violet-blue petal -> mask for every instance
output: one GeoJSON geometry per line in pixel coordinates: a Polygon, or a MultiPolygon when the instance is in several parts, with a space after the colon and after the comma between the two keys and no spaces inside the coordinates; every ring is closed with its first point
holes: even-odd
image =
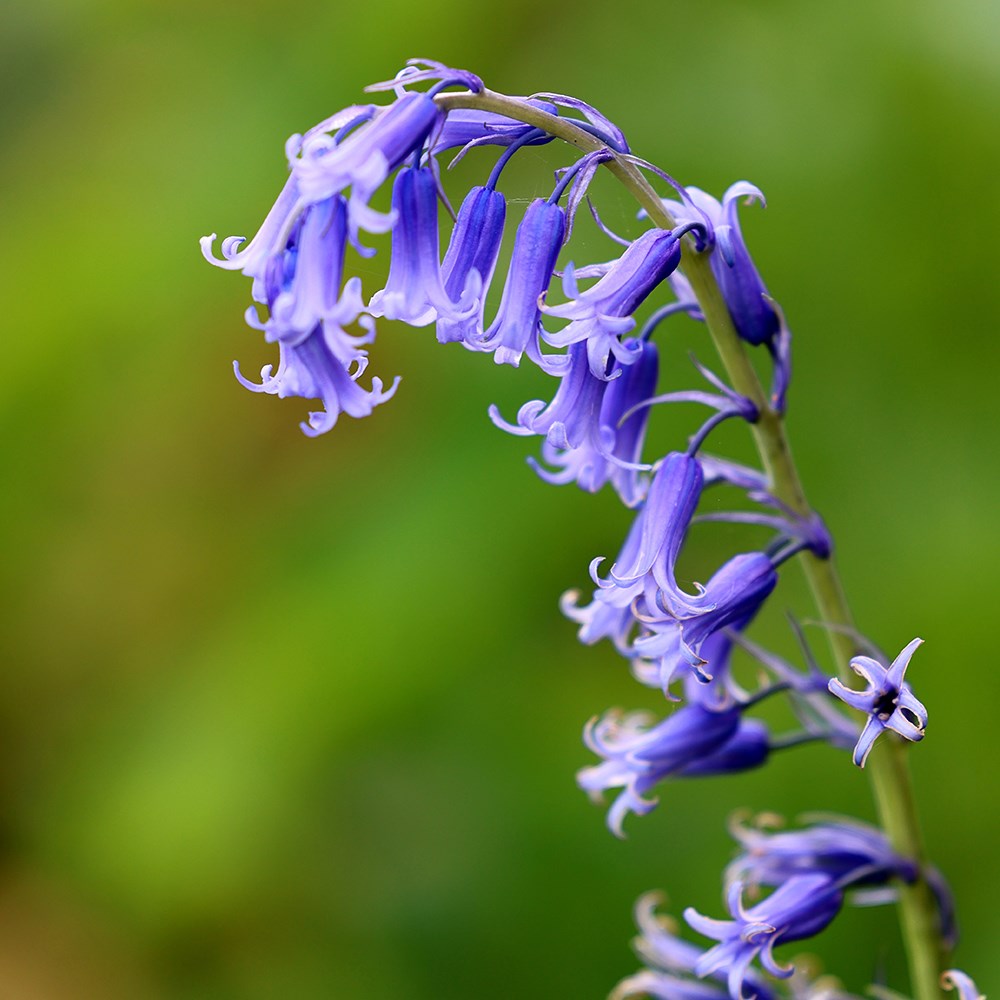
{"type": "Polygon", "coordinates": [[[745,983],[750,963],[758,956],[766,972],[784,979],[792,974],[793,968],[779,965],[772,954],[776,945],[812,937],[830,924],[840,910],[843,902],[843,893],[834,880],[818,873],[792,877],[761,902],[748,909],[742,903],[743,886],[740,882],[733,883],[728,894],[728,906],[732,919],[728,921],[711,920],[689,907],[684,914],[685,920],[696,931],[719,942],[701,957],[695,970],[698,975],[708,975],[727,969],[727,983],[732,1000],[743,1000],[745,983]]]}
{"type": "MultiPolygon", "coordinates": [[[[431,154],[435,155],[452,148],[464,147],[470,144],[508,146],[517,141],[535,127],[500,114],[474,109],[455,109],[448,113],[438,132],[432,138],[431,154]]],[[[547,101],[531,99],[527,102],[539,110],[552,114],[558,114],[555,105],[547,101]]],[[[542,135],[532,141],[527,145],[539,145],[552,141],[552,136],[542,135]]]]}
{"type": "Polygon", "coordinates": [[[541,315],[539,299],[548,288],[565,233],[565,214],[562,207],[537,198],[530,204],[518,226],[506,281],[497,314],[478,347],[493,352],[496,363],[518,366],[525,351],[537,364],[552,371],[559,371],[562,366],[544,360],[540,352],[541,315]]]}
{"type": "Polygon", "coordinates": [[[367,206],[371,195],[413,151],[423,146],[424,142],[444,116],[431,97],[419,92],[409,92],[378,111],[371,119],[338,143],[321,133],[303,141],[300,155],[290,161],[301,197],[307,202],[320,201],[351,187],[350,205],[353,218],[360,227],[374,231],[384,231],[392,221],[381,221],[367,206]]]}
{"type": "Polygon", "coordinates": [[[572,268],[567,268],[570,283],[565,282],[567,295],[573,300],[562,305],[543,308],[547,315],[570,320],[569,324],[557,333],[545,333],[544,338],[551,346],[564,347],[577,342],[586,342],[592,370],[597,378],[608,378],[612,355],[619,364],[629,364],[630,356],[622,351],[619,338],[634,327],[633,313],[651,292],[676,268],[680,258],[680,243],[667,231],[655,229],[647,231],[630,244],[621,256],[595,284],[576,295],[572,268]]]}
{"type": "Polygon", "coordinates": [[[503,235],[506,212],[505,199],[499,191],[480,186],[472,189],[463,199],[441,268],[441,277],[447,297],[453,301],[472,298],[478,306],[463,318],[439,315],[436,329],[438,342],[461,341],[473,349],[483,336],[485,299],[492,280],[503,235]]]}
{"type": "Polygon", "coordinates": [[[652,727],[645,712],[628,715],[612,712],[587,724],[584,739],[586,745],[604,761],[600,764],[582,769],[577,776],[578,785],[599,801],[602,791],[615,788],[622,789],[609,810],[607,821],[610,829],[619,837],[623,836],[622,823],[627,813],[645,814],[655,807],[657,800],[644,797],[660,781],[709,756],[728,742],[740,727],[740,711],[737,707],[724,711],[715,712],[693,705],[680,708],[652,727]]]}
{"type": "Polygon", "coordinates": [[[422,167],[400,169],[393,186],[393,209],[396,216],[393,232],[390,268],[386,287],[374,294],[368,308],[372,315],[405,322],[413,326],[423,326],[442,316],[446,322],[462,322],[474,313],[478,306],[467,297],[462,301],[451,301],[443,285],[440,267],[437,207],[437,186],[432,169],[422,167]]]}
{"type": "Polygon", "coordinates": [[[850,661],[851,669],[866,681],[867,687],[862,691],[854,691],[835,678],[829,680],[829,689],[833,695],[845,703],[868,716],[865,726],[854,752],[854,763],[862,768],[876,740],[886,730],[891,730],[913,743],[924,738],[927,721],[927,709],[916,699],[904,677],[910,659],[922,640],[918,638],[911,641],[900,653],[888,668],[870,656],[857,656],[850,661]]]}

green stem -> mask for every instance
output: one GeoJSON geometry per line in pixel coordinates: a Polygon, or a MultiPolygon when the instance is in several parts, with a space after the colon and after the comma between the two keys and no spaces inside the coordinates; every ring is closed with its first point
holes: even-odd
{"type": "MultiPolygon", "coordinates": [[[[761,418],[751,426],[755,443],[775,496],[799,514],[807,514],[811,511],[794,462],[781,415],[773,410],[734,326],[710,267],[708,254],[697,254],[691,241],[686,239],[681,266],[697,298],[711,336],[734,388],[757,405],[761,418]]],[[[867,766],[880,821],[894,849],[925,869],[926,861],[904,742],[890,733],[871,757],[867,766]]],[[[939,977],[949,959],[939,934],[936,903],[925,878],[910,886],[900,886],[899,911],[915,1000],[941,1000],[939,977]]],[[[837,670],[843,679],[850,678],[849,661],[858,651],[851,636],[855,627],[835,565],[808,552],[802,554],[802,564],[822,621],[829,626],[828,635],[837,670]]],[[[435,98],[442,109],[467,108],[498,113],[540,128],[586,152],[607,149],[606,144],[566,119],[545,112],[520,99],[485,90],[480,93],[448,93],[435,98]]],[[[640,169],[627,158],[614,153],[605,165],[635,197],[656,225],[672,229],[675,223],[640,169]]]]}

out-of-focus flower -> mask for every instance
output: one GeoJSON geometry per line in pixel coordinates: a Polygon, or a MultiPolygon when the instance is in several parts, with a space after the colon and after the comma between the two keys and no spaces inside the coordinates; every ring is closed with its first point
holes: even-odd
{"type": "Polygon", "coordinates": [[[691,908],[685,909],[684,918],[694,930],[720,943],[704,953],[695,965],[695,973],[702,977],[726,969],[729,993],[733,1000],[743,1000],[747,972],[752,961],[759,956],[765,970],[776,977],[787,978],[793,973],[793,967],[779,965],[773,954],[774,947],[782,943],[809,938],[823,930],[840,911],[844,895],[836,881],[822,874],[794,875],[763,901],[748,909],[742,903],[744,885],[737,881],[730,886],[727,896],[728,909],[733,919],[726,921],[707,918],[691,908]]]}
{"type": "Polygon", "coordinates": [[[623,715],[614,711],[587,724],[584,736],[585,745],[604,760],[601,764],[582,769],[577,776],[578,784],[598,802],[605,789],[622,788],[609,810],[607,820],[609,828],[619,837],[623,836],[622,822],[628,813],[646,814],[656,806],[658,800],[643,797],[664,778],[729,773],[746,770],[761,764],[768,754],[767,728],[754,720],[742,720],[740,706],[712,712],[699,705],[684,705],[656,725],[647,713],[640,712],[623,715]]]}

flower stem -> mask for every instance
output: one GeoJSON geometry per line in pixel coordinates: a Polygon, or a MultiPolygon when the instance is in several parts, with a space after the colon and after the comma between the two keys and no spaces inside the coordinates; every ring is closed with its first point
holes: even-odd
{"type": "MultiPolygon", "coordinates": [[[[757,405],[761,417],[750,429],[775,496],[799,514],[811,513],[790,449],[781,415],[773,410],[735,328],[710,267],[707,253],[697,253],[691,240],[686,239],[681,266],[697,298],[708,329],[734,389],[757,405]]],[[[887,734],[867,765],[880,821],[894,849],[923,868],[927,867],[904,743],[892,734],[887,734]]],[[[939,977],[949,959],[939,931],[936,902],[924,877],[910,885],[900,885],[899,903],[900,917],[909,963],[912,994],[916,1000],[941,1000],[939,977]]],[[[853,621],[834,561],[803,552],[802,564],[822,621],[832,627],[827,632],[838,674],[845,680],[850,677],[848,661],[859,652],[852,637],[853,621]]],[[[447,93],[434,98],[443,109],[466,108],[495,112],[537,127],[587,152],[608,149],[607,145],[569,120],[548,113],[520,99],[485,90],[478,93],[447,93]]],[[[623,183],[657,226],[670,229],[676,225],[640,169],[626,157],[611,150],[612,156],[604,165],[623,183]]]]}

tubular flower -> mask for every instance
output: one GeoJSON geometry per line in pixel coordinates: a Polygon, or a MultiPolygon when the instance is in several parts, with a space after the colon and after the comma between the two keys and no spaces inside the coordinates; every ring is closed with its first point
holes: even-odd
{"type": "Polygon", "coordinates": [[[640,597],[655,601],[659,588],[665,586],[675,590],[674,565],[700,496],[702,476],[697,460],[683,453],[672,453],[664,459],[654,477],[643,505],[635,519],[620,553],[606,580],[596,575],[602,556],[592,561],[590,571],[597,586],[590,604],[581,608],[577,603],[579,592],[573,590],[564,595],[561,605],[564,614],[581,625],[578,638],[589,645],[603,638],[611,638],[619,650],[627,655],[633,655],[627,643],[636,621],[633,604],[640,597]]]}
{"type": "MultiPolygon", "coordinates": [[[[659,893],[651,892],[640,897],[635,906],[635,919],[641,935],[633,942],[636,952],[648,968],[620,982],[608,1000],[624,1000],[636,996],[648,995],[665,1000],[712,1000],[717,997],[728,997],[728,993],[711,984],[689,978],[702,955],[701,949],[676,935],[674,920],[655,912],[660,899],[659,893]]],[[[774,1000],[776,994],[754,970],[748,969],[744,979],[758,1000],[774,1000]]],[[[710,974],[712,978],[722,983],[726,982],[726,969],[720,969],[710,974]]]]}
{"type": "Polygon", "coordinates": [[[643,797],[658,783],[668,777],[729,773],[755,767],[764,760],[756,751],[763,737],[766,757],[766,730],[756,721],[742,722],[740,706],[721,711],[709,711],[697,705],[685,705],[657,724],[652,726],[650,717],[642,712],[623,715],[614,711],[590,722],[585,729],[584,743],[603,759],[603,763],[582,770],[577,774],[578,785],[599,802],[602,791],[612,788],[622,789],[609,810],[607,820],[609,828],[619,837],[623,836],[622,822],[628,813],[646,814],[656,806],[657,800],[643,797]],[[745,752],[751,743],[755,749],[752,753],[745,752]]]}
{"type": "Polygon", "coordinates": [[[722,629],[747,621],[755,615],[777,584],[777,573],[771,560],[766,554],[754,552],[736,555],[719,568],[696,597],[661,589],[656,603],[648,600],[643,604],[647,612],[638,616],[646,631],[631,645],[634,655],[653,664],[649,669],[636,669],[637,676],[643,683],[660,687],[666,692],[674,679],[688,667],[700,675],[703,680],[712,680],[711,665],[701,653],[704,642],[722,629]]]}
{"type": "Polygon", "coordinates": [[[456,302],[463,298],[470,299],[476,305],[465,315],[437,315],[437,338],[439,342],[461,341],[473,349],[483,336],[485,299],[493,276],[503,234],[506,211],[506,204],[502,193],[488,187],[474,187],[463,200],[441,268],[441,278],[447,298],[456,302]]]}
{"type": "Polygon", "coordinates": [[[444,117],[432,97],[422,92],[409,92],[399,97],[390,105],[376,109],[372,116],[342,140],[322,132],[305,137],[300,143],[289,146],[290,163],[301,197],[306,203],[319,201],[350,188],[350,219],[353,231],[359,228],[372,232],[385,232],[393,225],[393,219],[368,207],[370,198],[396,168],[424,143],[444,117]]]}
{"type": "Polygon", "coordinates": [[[832,818],[798,830],[771,832],[759,827],[734,824],[731,830],[744,852],[730,864],[726,875],[727,881],[747,881],[754,885],[778,886],[798,875],[823,874],[843,885],[883,885],[895,876],[910,884],[918,878],[918,867],[915,862],[896,853],[881,830],[857,820],[845,818],[832,818]]]}
{"type": "Polygon", "coordinates": [[[361,305],[358,280],[349,281],[341,298],[336,297],[342,274],[347,212],[343,197],[337,196],[306,209],[293,228],[284,251],[269,258],[258,285],[271,316],[262,324],[249,314],[248,321],[264,330],[268,338],[279,342],[279,365],[272,375],[272,365],[262,368],[260,385],[244,378],[234,362],[237,379],[249,390],[277,395],[322,399],[325,411],[310,413],[308,423],[301,424],[304,432],[312,437],[333,427],[341,410],[356,418],[369,415],[374,407],[390,398],[398,385],[398,378],[388,390],[383,391],[381,379],[373,378],[371,391],[363,390],[357,381],[367,365],[367,355],[359,346],[373,338],[371,332],[353,337],[342,328],[356,319],[361,305]]]}
{"type": "Polygon", "coordinates": [[[850,661],[851,668],[868,683],[868,689],[859,692],[849,689],[835,677],[829,681],[829,690],[835,697],[869,716],[854,750],[853,761],[862,768],[876,740],[888,728],[909,741],[916,742],[923,739],[927,722],[927,709],[914,696],[904,676],[911,657],[923,640],[917,637],[905,647],[888,668],[871,657],[859,655],[850,661]]]}
{"type": "Polygon", "coordinates": [[[720,943],[703,954],[695,966],[695,973],[702,977],[726,969],[729,993],[733,1000],[743,1000],[749,965],[759,954],[764,970],[779,978],[788,978],[795,969],[779,965],[773,955],[773,948],[779,944],[811,937],[823,930],[839,912],[843,902],[843,893],[836,882],[824,875],[810,874],[792,877],[759,904],[747,909],[742,903],[743,885],[738,882],[731,884],[728,894],[728,908],[733,919],[728,921],[709,919],[689,907],[684,914],[685,920],[694,930],[720,943]]]}
{"type": "Polygon", "coordinates": [[[574,270],[570,265],[564,273],[564,291],[571,301],[563,305],[542,308],[547,315],[572,321],[562,331],[544,334],[545,341],[554,347],[564,347],[580,342],[586,343],[590,367],[595,378],[606,379],[613,366],[612,355],[618,364],[627,365],[635,361],[635,354],[623,346],[618,338],[635,328],[634,311],[661,282],[676,269],[681,257],[680,244],[673,232],[655,229],[649,230],[633,241],[597,282],[583,292],[579,291],[574,270]]]}
{"type": "Polygon", "coordinates": [[[542,199],[536,199],[529,206],[517,229],[514,246],[507,277],[497,315],[477,348],[494,352],[495,363],[519,366],[522,355],[527,351],[532,360],[551,373],[560,372],[563,359],[544,359],[540,353],[541,313],[538,300],[548,288],[565,233],[566,219],[563,208],[542,199]]]}
{"type": "Polygon", "coordinates": [[[547,405],[541,400],[527,402],[518,412],[516,425],[503,421],[495,405],[489,408],[490,417],[499,428],[518,435],[545,434],[541,458],[558,471],[549,471],[533,459],[528,459],[543,479],[558,484],[576,481],[581,488],[596,493],[610,478],[628,506],[634,506],[642,498],[644,486],[639,460],[648,414],[646,410],[629,413],[655,386],[658,366],[656,348],[633,339],[622,345],[640,358],[609,380],[595,378],[590,368],[585,343],[570,346],[567,356],[568,366],[553,400],[547,405]]]}
{"type": "Polygon", "coordinates": [[[469,297],[460,289],[461,303],[450,299],[442,283],[439,261],[437,202],[437,188],[433,172],[428,168],[404,168],[399,171],[393,186],[392,203],[396,221],[393,227],[390,269],[386,287],[373,295],[368,310],[372,315],[402,321],[412,326],[424,326],[440,317],[446,322],[460,322],[471,315],[477,306],[468,304],[469,297]]]}
{"type": "Polygon", "coordinates": [[[754,345],[770,343],[779,331],[781,321],[744,241],[738,219],[738,199],[745,196],[749,202],[756,201],[766,204],[763,194],[757,187],[743,180],[729,186],[721,201],[694,186],[686,189],[690,201],[686,203],[672,201],[664,202],[679,222],[708,221],[714,234],[715,247],[710,261],[713,272],[737,332],[742,339],[754,345]]]}

